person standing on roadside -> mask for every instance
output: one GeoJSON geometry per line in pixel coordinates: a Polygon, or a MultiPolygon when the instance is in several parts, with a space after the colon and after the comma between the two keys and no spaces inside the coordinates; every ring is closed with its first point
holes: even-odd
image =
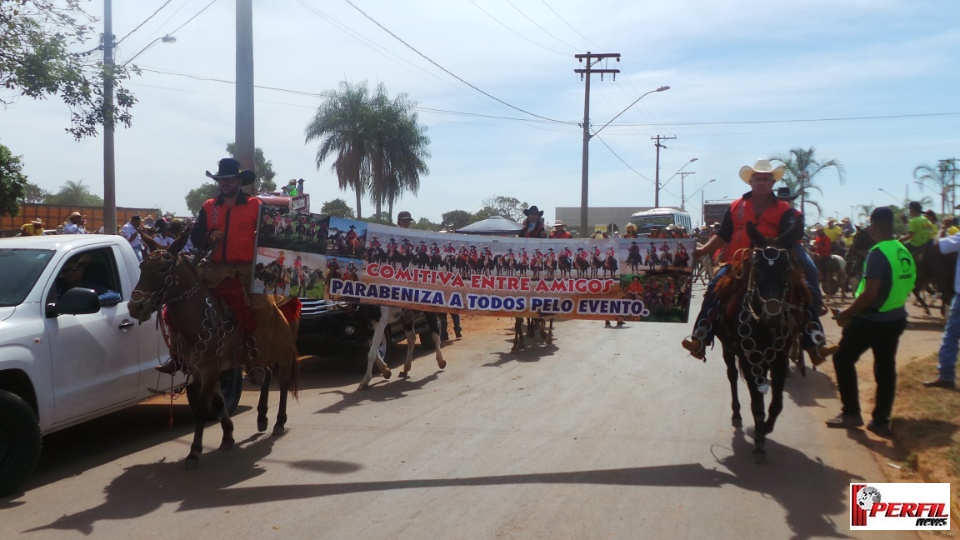
{"type": "Polygon", "coordinates": [[[896,390],[896,355],[900,337],[906,327],[907,313],[904,305],[916,282],[916,264],[911,254],[893,235],[894,213],[889,207],[879,207],[871,214],[868,232],[878,243],[869,250],[864,265],[863,275],[856,292],[856,300],[844,310],[834,309],[834,318],[843,329],[839,347],[833,357],[838,389],[842,403],[841,414],[827,421],[826,425],[831,428],[855,428],[863,425],[860,407],[856,363],[867,349],[873,350],[876,385],[875,406],[867,429],[887,438],[892,435],[891,416],[896,390]]]}
{"type": "Polygon", "coordinates": [[[63,234],[86,234],[87,232],[83,225],[84,220],[82,216],[79,212],[72,212],[69,216],[66,224],[63,226],[63,234]]]}
{"type": "Polygon", "coordinates": [[[138,214],[134,214],[127,223],[124,224],[121,229],[121,234],[129,243],[133,249],[139,261],[143,261],[143,253],[142,240],[140,234],[141,216],[138,214]]]}

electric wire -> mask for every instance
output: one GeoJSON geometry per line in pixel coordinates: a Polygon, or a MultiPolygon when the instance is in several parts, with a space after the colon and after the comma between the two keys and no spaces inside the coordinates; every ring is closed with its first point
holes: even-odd
{"type": "Polygon", "coordinates": [[[157,10],[124,36],[124,37],[114,43],[115,47],[120,45],[125,39],[134,33],[138,30],[148,22],[162,10],[174,0],[167,0],[164,4],[160,6],[157,10]]]}

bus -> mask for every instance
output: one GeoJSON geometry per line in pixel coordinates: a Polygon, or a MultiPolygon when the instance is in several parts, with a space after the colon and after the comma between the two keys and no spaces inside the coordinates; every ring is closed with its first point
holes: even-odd
{"type": "Polygon", "coordinates": [[[631,217],[631,222],[637,226],[637,232],[638,236],[645,237],[649,235],[651,229],[656,228],[660,230],[664,230],[671,225],[678,227],[682,226],[689,234],[692,229],[692,221],[690,216],[687,212],[674,208],[655,208],[634,213],[631,217]]]}

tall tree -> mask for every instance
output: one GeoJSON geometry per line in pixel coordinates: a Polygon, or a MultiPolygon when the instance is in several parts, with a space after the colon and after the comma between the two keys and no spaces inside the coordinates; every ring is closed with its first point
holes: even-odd
{"type": "Polygon", "coordinates": [[[100,196],[90,193],[89,187],[83,184],[83,180],[75,181],[67,180],[61,187],[58,192],[46,198],[45,202],[49,204],[67,205],[74,206],[103,206],[103,200],[100,196]]]}
{"type": "Polygon", "coordinates": [[[27,182],[24,196],[22,199],[22,203],[33,204],[42,203],[53,194],[43,189],[39,186],[33,183],[27,182]]]}
{"type": "Polygon", "coordinates": [[[455,210],[441,214],[441,225],[445,229],[457,230],[469,224],[473,221],[473,214],[463,210],[455,210]]]}
{"type": "Polygon", "coordinates": [[[28,184],[27,178],[22,172],[22,166],[19,156],[14,156],[8,147],[0,144],[0,215],[15,217],[20,214],[20,200],[26,196],[28,184]]]}
{"type": "Polygon", "coordinates": [[[366,189],[366,178],[363,174],[364,162],[369,154],[369,133],[367,129],[368,93],[365,82],[352,86],[346,82],[341,82],[339,91],[334,90],[323,93],[323,102],[305,129],[306,144],[316,139],[320,141],[315,159],[318,171],[330,155],[337,155],[330,169],[336,172],[339,186],[341,190],[353,189],[356,196],[356,214],[358,218],[362,217],[361,201],[366,189]]]}
{"type": "Polygon", "coordinates": [[[913,172],[916,182],[921,188],[930,187],[940,198],[941,205],[940,214],[945,213],[950,197],[956,186],[955,181],[955,171],[951,166],[951,160],[942,160],[937,167],[926,165],[921,165],[916,167],[913,172]]]}
{"type": "Polygon", "coordinates": [[[208,182],[195,189],[190,190],[185,197],[186,206],[193,216],[198,216],[204,202],[211,198],[216,198],[219,194],[219,188],[217,184],[208,182]]]}
{"type": "Polygon", "coordinates": [[[845,170],[843,165],[835,159],[821,162],[815,158],[815,147],[810,147],[809,149],[797,148],[791,149],[788,156],[775,156],[771,159],[782,162],[785,166],[786,170],[784,178],[784,182],[790,187],[792,192],[800,195],[800,210],[805,213],[805,205],[810,204],[817,209],[818,216],[822,214],[822,209],[818,202],[810,198],[810,191],[816,191],[822,195],[822,191],[816,183],[817,176],[826,169],[832,168],[836,170],[839,182],[843,183],[845,179],[844,174],[845,170]]]}
{"type": "MultiPolygon", "coordinates": [[[[71,111],[71,126],[67,129],[76,139],[96,135],[105,118],[103,88],[104,67],[99,53],[101,46],[90,47],[90,41],[96,40],[97,34],[91,24],[97,20],[81,8],[79,0],[0,0],[0,87],[17,91],[21,95],[39,99],[58,94],[71,111]],[[82,52],[73,52],[82,48],[89,49],[82,52]]],[[[113,108],[114,123],[130,127],[132,117],[129,110],[137,100],[121,84],[129,77],[130,71],[123,65],[113,67],[110,72],[115,84],[115,98],[113,108]]],[[[0,96],[0,103],[8,103],[14,100],[0,96]]]]}
{"type": "MultiPolygon", "coordinates": [[[[262,149],[258,147],[255,150],[255,164],[254,171],[256,176],[255,185],[255,193],[270,192],[275,192],[278,188],[274,180],[276,173],[272,168],[272,162],[265,159],[264,153],[262,149]]],[[[235,142],[227,143],[226,150],[231,157],[237,159],[236,148],[235,142]]]]}
{"type": "Polygon", "coordinates": [[[478,220],[482,219],[486,219],[493,216],[501,216],[519,222],[525,217],[524,211],[530,206],[525,202],[521,202],[517,199],[512,197],[498,196],[493,196],[483,201],[483,208],[477,212],[478,220]]]}
{"type": "Polygon", "coordinates": [[[344,199],[337,198],[326,202],[321,206],[320,211],[321,214],[337,217],[352,219],[355,217],[353,210],[346,202],[344,199]]]}

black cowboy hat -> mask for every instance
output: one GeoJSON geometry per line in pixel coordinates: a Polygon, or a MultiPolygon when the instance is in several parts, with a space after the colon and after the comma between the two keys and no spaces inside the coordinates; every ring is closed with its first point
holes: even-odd
{"type": "Polygon", "coordinates": [[[544,216],[543,215],[543,211],[538,209],[537,205],[532,205],[534,206],[531,206],[527,209],[523,210],[524,214],[529,217],[531,214],[535,213],[540,217],[544,216]]]}
{"type": "Polygon", "coordinates": [[[255,173],[250,170],[241,170],[241,163],[237,160],[233,158],[223,158],[218,163],[218,169],[217,174],[213,174],[206,170],[206,176],[215,180],[222,180],[226,179],[239,178],[242,186],[250,185],[255,181],[256,177],[255,173]]]}

